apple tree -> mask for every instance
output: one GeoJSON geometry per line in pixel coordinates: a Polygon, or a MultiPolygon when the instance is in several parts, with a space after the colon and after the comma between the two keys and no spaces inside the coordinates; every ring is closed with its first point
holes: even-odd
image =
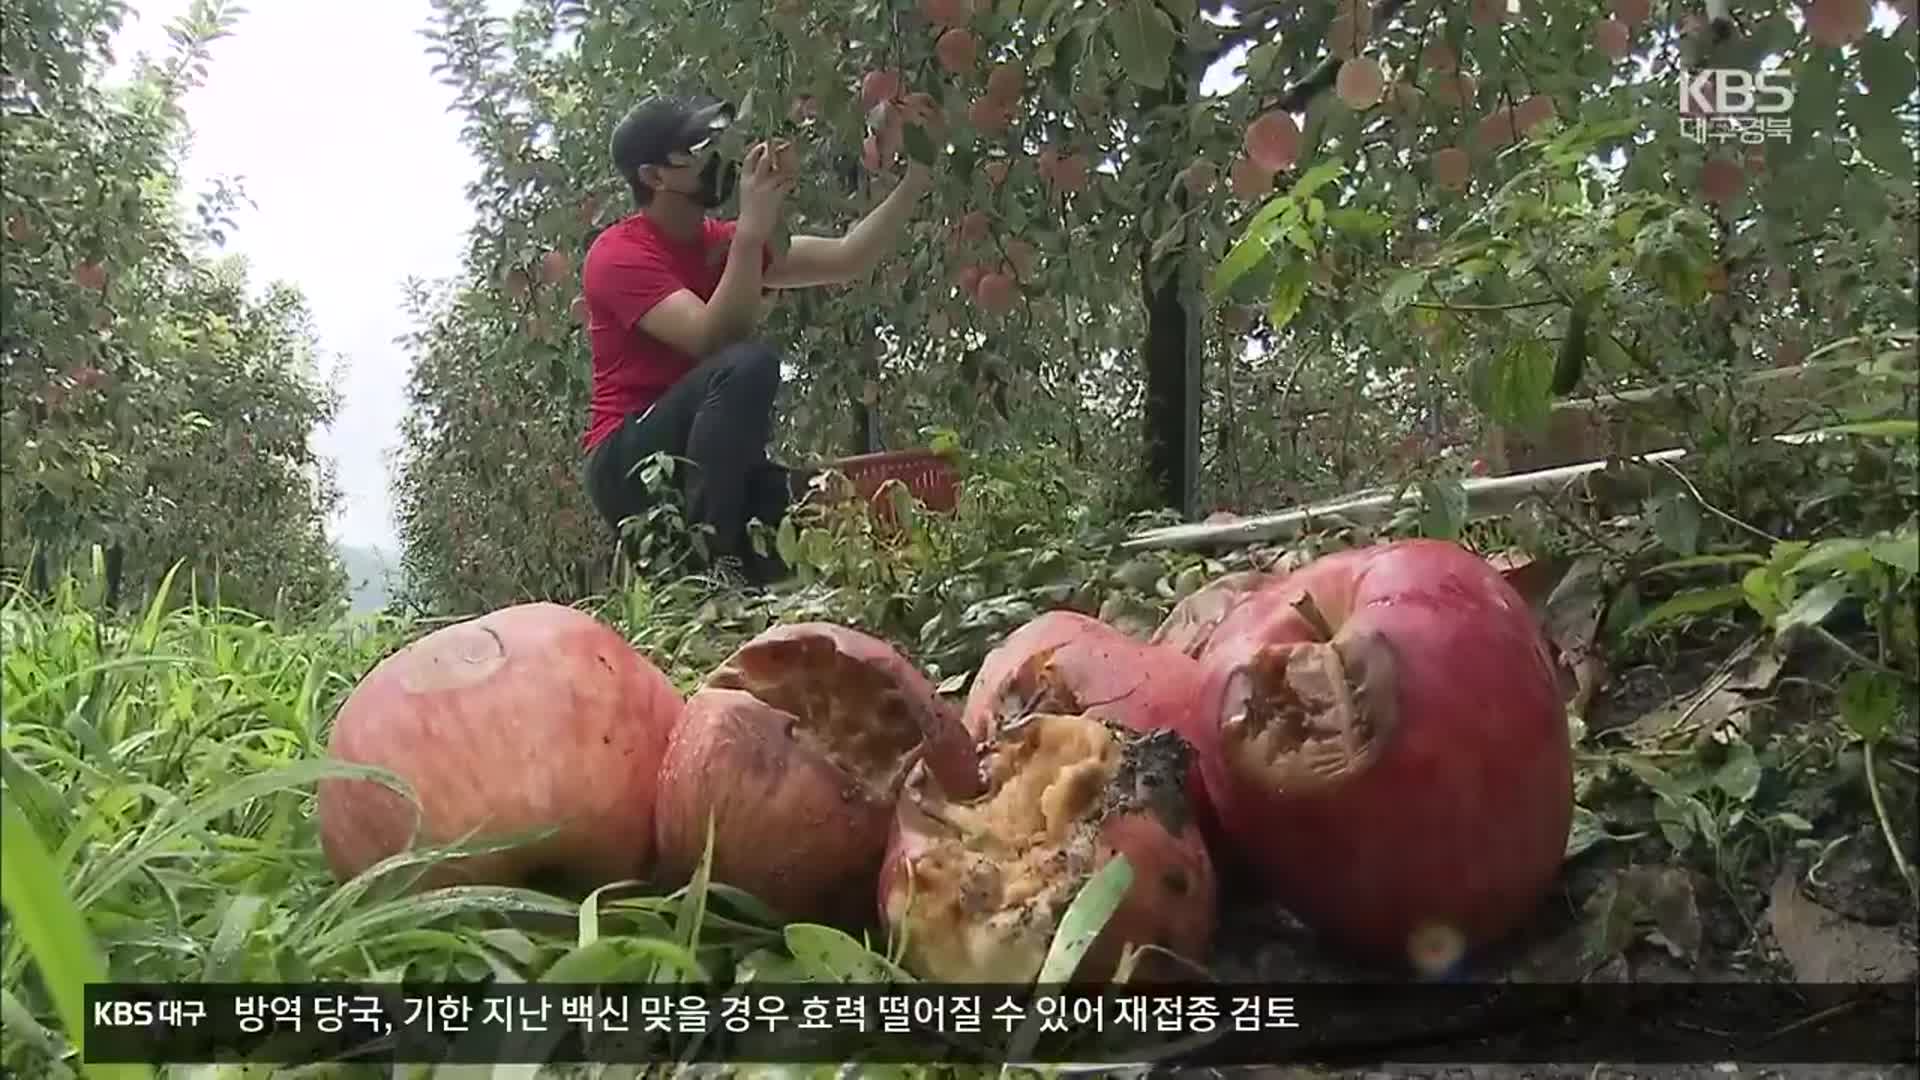
{"type": "Polygon", "coordinates": [[[782,405],[783,451],[802,459],[918,444],[945,428],[982,453],[1056,447],[1078,490],[1121,506],[1251,509],[1391,480],[1453,481],[1505,431],[1536,428],[1557,396],[1702,369],[1750,368],[1841,326],[1901,319],[1913,277],[1912,249],[1893,240],[1913,226],[1913,16],[1851,0],[1746,3],[1729,19],[1688,3],[1335,0],[1228,7],[1180,0],[899,0],[629,5],[571,0],[527,3],[502,22],[479,0],[438,0],[432,47],[483,167],[471,190],[479,213],[464,279],[421,312],[414,423],[398,480],[409,573],[430,604],[470,607],[522,596],[574,594],[603,580],[612,547],[578,484],[589,352],[574,313],[580,260],[595,234],[633,209],[606,156],[606,133],[632,103],[649,92],[714,93],[743,103],[739,139],[792,139],[805,177],[789,201],[789,230],[838,233],[878,201],[909,156],[932,162],[938,179],[895,257],[848,287],[774,295],[764,332],[792,361],[782,405]],[[1689,71],[1787,70],[1792,110],[1732,140],[1696,137],[1677,90],[1689,71]],[[938,108],[932,127],[905,123],[901,102],[916,96],[938,108]]]}
{"type": "Polygon", "coordinates": [[[335,403],[315,375],[316,342],[300,295],[282,286],[252,297],[242,263],[215,257],[236,192],[220,184],[183,213],[178,155],[187,129],[179,102],[204,74],[210,44],[229,32],[237,13],[224,3],[199,2],[171,29],[176,49],[158,62],[144,62],[125,85],[109,85],[109,43],[129,9],[121,3],[74,5],[28,0],[5,8],[0,190],[0,463],[0,562],[8,578],[42,590],[103,552],[106,601],[139,604],[177,561],[186,564],[175,595],[195,587],[261,613],[331,611],[344,599],[344,577],[324,536],[324,520],[338,494],[309,446],[314,427],[330,418],[335,403]]]}

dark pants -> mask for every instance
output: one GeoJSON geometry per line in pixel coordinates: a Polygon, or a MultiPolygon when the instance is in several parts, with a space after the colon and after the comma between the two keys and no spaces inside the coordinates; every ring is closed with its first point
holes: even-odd
{"type": "Polygon", "coordinates": [[[710,526],[706,540],[711,557],[735,559],[750,581],[765,582],[784,576],[786,569],[775,554],[759,557],[752,548],[746,523],[756,518],[771,528],[777,526],[796,497],[806,489],[807,475],[770,461],[766,451],[772,434],[773,405],[781,380],[779,353],[764,344],[744,342],[717,351],[673,385],[648,411],[631,415],[588,454],[585,486],[601,516],[618,533],[625,518],[643,515],[655,506],[659,496],[646,488],[643,466],[651,456],[662,452],[676,458],[673,485],[685,501],[688,526],[710,526]]]}

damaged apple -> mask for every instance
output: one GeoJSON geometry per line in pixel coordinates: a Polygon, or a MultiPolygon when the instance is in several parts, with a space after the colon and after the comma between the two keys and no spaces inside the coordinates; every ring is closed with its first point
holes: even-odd
{"type": "Polygon", "coordinates": [[[909,769],[925,757],[958,793],[978,789],[973,753],[957,718],[922,673],[886,642],[847,627],[814,621],[774,627],[744,644],[713,671],[691,697],[662,764],[655,819],[660,879],[686,882],[702,858],[712,818],[712,879],[745,890],[790,918],[848,925],[871,922],[871,886],[885,852],[896,799],[909,769]]]}
{"type": "Polygon", "coordinates": [[[1074,611],[1058,610],[1043,614],[1010,633],[983,661],[964,706],[963,723],[976,741],[989,737],[997,728],[1037,712],[1081,714],[1116,722],[1139,733],[1170,729],[1196,750],[1188,781],[1188,795],[1207,835],[1212,835],[1213,817],[1199,765],[1199,755],[1210,741],[1213,728],[1199,706],[1203,671],[1192,658],[1174,649],[1147,644],[1102,621],[1074,611]]]}
{"type": "Polygon", "coordinates": [[[1572,815],[1571,745],[1548,646],[1525,602],[1488,562],[1451,543],[1422,538],[1329,554],[1247,596],[1215,626],[1202,660],[1208,707],[1218,719],[1217,737],[1203,756],[1203,772],[1231,850],[1259,873],[1275,899],[1336,945],[1430,970],[1446,969],[1471,950],[1514,931],[1538,906],[1558,873],[1572,815]]]}
{"type": "Polygon", "coordinates": [[[879,909],[909,971],[933,981],[1028,983],[1038,976],[1065,911],[1085,883],[1115,856],[1124,856],[1134,870],[1132,885],[1078,964],[1074,981],[1111,980],[1128,946],[1144,948],[1137,977],[1166,978],[1207,960],[1215,928],[1215,878],[1207,847],[1194,819],[1186,790],[1192,749],[1173,731],[1142,732],[1093,716],[1041,712],[998,727],[979,748],[984,792],[953,791],[936,769],[915,769],[902,793],[879,885],[879,909]]]}

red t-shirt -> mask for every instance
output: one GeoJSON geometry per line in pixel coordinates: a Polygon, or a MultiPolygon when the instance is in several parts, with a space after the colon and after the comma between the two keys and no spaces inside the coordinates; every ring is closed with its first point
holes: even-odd
{"type": "MultiPolygon", "coordinates": [[[[589,450],[613,432],[629,414],[647,409],[698,361],[638,328],[639,320],[657,304],[684,287],[705,301],[710,300],[722,276],[735,229],[735,222],[705,218],[699,236],[689,243],[676,242],[643,213],[635,213],[605,230],[593,241],[581,270],[592,362],[589,423],[581,444],[589,450]]],[[[763,252],[763,271],[772,261],[771,250],[763,252]]]]}

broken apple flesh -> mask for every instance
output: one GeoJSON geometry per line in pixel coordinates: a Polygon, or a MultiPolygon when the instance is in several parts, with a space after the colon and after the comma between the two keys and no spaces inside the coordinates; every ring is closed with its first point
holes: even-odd
{"type": "Polygon", "coordinates": [[[1536,910],[1558,873],[1572,816],[1571,745],[1547,645],[1525,602],[1488,562],[1447,541],[1407,540],[1328,555],[1257,592],[1220,622],[1203,661],[1206,699],[1219,729],[1201,764],[1230,848],[1264,879],[1272,897],[1336,945],[1376,957],[1440,969],[1513,930],[1536,910]]]}
{"type": "Polygon", "coordinates": [[[663,881],[685,882],[697,867],[705,848],[709,815],[713,818],[712,879],[747,891],[792,919],[862,926],[872,919],[870,884],[885,852],[896,797],[911,767],[924,758],[955,791],[978,790],[977,759],[956,717],[923,674],[888,644],[861,632],[828,623],[800,623],[773,628],[741,646],[691,696],[662,763],[655,816],[657,859],[663,881]]]}
{"type": "Polygon", "coordinates": [[[1078,612],[1059,610],[1043,614],[1015,630],[984,658],[964,706],[963,723],[974,740],[984,739],[994,730],[1038,711],[1109,719],[1142,734],[1162,729],[1176,732],[1196,750],[1186,790],[1206,836],[1218,836],[1199,765],[1199,751],[1212,737],[1210,717],[1199,708],[1203,672],[1197,662],[1176,650],[1144,643],[1111,625],[1078,612]]]}
{"type": "Polygon", "coordinates": [[[1185,791],[1192,749],[1173,731],[1145,733],[1090,715],[1036,713],[994,732],[981,747],[986,791],[975,797],[955,796],[925,770],[916,770],[904,789],[879,884],[879,910],[911,973],[933,981],[1027,983],[1037,978],[1063,915],[1087,880],[1116,855],[1125,855],[1133,871],[1133,883],[1071,977],[1079,983],[1112,979],[1127,946],[1156,946],[1180,959],[1147,950],[1135,970],[1136,979],[1172,978],[1207,960],[1215,927],[1215,878],[1207,846],[1194,821],[1185,791]]]}

